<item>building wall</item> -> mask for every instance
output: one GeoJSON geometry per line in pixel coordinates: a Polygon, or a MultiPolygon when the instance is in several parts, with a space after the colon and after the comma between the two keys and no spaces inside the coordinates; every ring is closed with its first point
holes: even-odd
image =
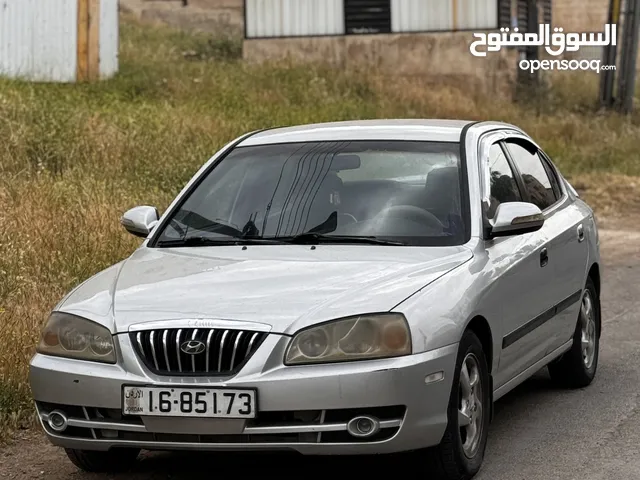
{"type": "MultiPolygon", "coordinates": [[[[600,32],[607,20],[609,0],[553,0],[553,23],[558,26],[562,26],[566,31],[579,32],[600,32]]],[[[243,15],[244,0],[187,0],[188,5],[198,9],[214,11],[220,15],[231,17],[230,23],[237,24],[243,23],[243,15]]],[[[143,0],[143,3],[156,3],[163,0],[143,0]]],[[[182,0],[164,0],[168,3],[182,3],[182,0]]],[[[407,1],[417,1],[415,0],[403,0],[407,1]]]]}
{"type": "Polygon", "coordinates": [[[345,70],[372,67],[394,75],[418,75],[428,80],[436,80],[486,93],[509,94],[515,79],[516,52],[505,50],[483,58],[475,57],[469,53],[470,32],[455,32],[457,33],[362,35],[245,40],[244,45],[244,58],[250,62],[289,60],[300,62],[327,63],[345,70]]]}
{"type": "Polygon", "coordinates": [[[121,4],[144,20],[159,22],[180,29],[205,32],[214,34],[218,36],[227,36],[242,37],[244,33],[244,0],[187,0],[185,6],[183,0],[120,0],[121,4]]]}
{"type": "Polygon", "coordinates": [[[552,13],[553,25],[564,28],[564,32],[602,32],[608,16],[609,0],[554,0],[552,13]]]}
{"type": "MultiPolygon", "coordinates": [[[[393,74],[414,75],[447,78],[447,81],[471,82],[484,91],[508,91],[516,72],[517,53],[512,50],[482,58],[473,57],[469,52],[469,45],[472,40],[471,32],[450,33],[366,35],[270,39],[252,39],[244,41],[244,57],[247,61],[258,62],[288,58],[297,61],[326,62],[344,68],[366,65],[374,65],[393,74]]],[[[142,17],[159,19],[175,26],[220,33],[244,34],[244,0],[187,0],[189,8],[167,11],[149,9],[142,17]]],[[[601,32],[607,19],[609,0],[553,0],[553,24],[564,28],[566,32],[601,32]]],[[[601,59],[601,47],[583,47],[578,54],[571,54],[571,58],[601,59]]],[[[182,5],[182,0],[142,0],[150,5],[162,3],[182,5]]],[[[409,0],[415,2],[432,0],[409,0]]]]}
{"type": "Polygon", "coordinates": [[[243,10],[244,0],[187,0],[189,5],[201,8],[226,8],[237,9],[241,11],[243,10]]]}

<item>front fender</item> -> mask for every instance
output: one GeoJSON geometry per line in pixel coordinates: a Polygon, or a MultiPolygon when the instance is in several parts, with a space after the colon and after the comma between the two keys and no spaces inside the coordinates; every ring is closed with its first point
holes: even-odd
{"type": "Polygon", "coordinates": [[[479,309],[483,294],[489,286],[490,277],[483,270],[486,258],[474,256],[471,260],[462,264],[398,305],[392,311],[402,313],[406,316],[411,330],[414,353],[426,352],[459,342],[470,321],[478,315],[488,319],[493,339],[493,365],[499,365],[500,344],[496,344],[496,338],[501,338],[500,332],[496,331],[497,325],[491,323],[491,319],[479,309]]]}

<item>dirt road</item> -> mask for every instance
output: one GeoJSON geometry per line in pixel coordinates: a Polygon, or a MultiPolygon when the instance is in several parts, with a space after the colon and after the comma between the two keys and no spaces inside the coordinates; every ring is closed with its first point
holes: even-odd
{"type": "MultiPolygon", "coordinates": [[[[478,480],[571,480],[640,479],[640,313],[640,232],[601,230],[604,265],[602,295],[603,317],[603,332],[600,365],[596,381],[587,389],[574,391],[559,391],[552,387],[544,370],[498,402],[484,465],[478,480]]],[[[134,471],[124,475],[92,475],[81,473],[68,462],[63,452],[49,445],[38,431],[20,434],[11,445],[0,452],[0,479],[107,480],[196,479],[227,474],[225,478],[276,475],[299,478],[332,475],[348,468],[357,468],[360,476],[370,471],[375,474],[383,459],[330,459],[302,458],[276,455],[186,454],[157,453],[144,455],[134,471]]],[[[399,467],[399,473],[411,466],[394,464],[399,467]]]]}

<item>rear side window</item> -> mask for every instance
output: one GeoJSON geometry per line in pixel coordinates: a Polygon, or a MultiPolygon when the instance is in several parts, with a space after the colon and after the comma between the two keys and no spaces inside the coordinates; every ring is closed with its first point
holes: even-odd
{"type": "Polygon", "coordinates": [[[507,141],[507,147],[523,180],[526,189],[531,202],[538,206],[542,210],[547,209],[557,201],[557,197],[546,169],[541,160],[535,147],[524,146],[520,143],[512,141],[507,141]]]}
{"type": "Polygon", "coordinates": [[[557,174],[553,167],[549,158],[546,154],[541,151],[538,151],[538,155],[541,159],[545,167],[551,183],[555,196],[558,201],[562,196],[562,191],[557,174]]]}
{"type": "Polygon", "coordinates": [[[489,219],[493,219],[498,205],[509,202],[522,201],[522,198],[516,182],[514,178],[514,174],[508,162],[500,145],[496,143],[491,146],[489,153],[489,159],[490,183],[491,187],[490,196],[490,205],[487,215],[489,219]]]}

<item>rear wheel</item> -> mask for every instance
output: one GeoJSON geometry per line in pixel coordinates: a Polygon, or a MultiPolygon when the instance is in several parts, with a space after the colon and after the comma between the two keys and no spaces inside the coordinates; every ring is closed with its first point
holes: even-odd
{"type": "Polygon", "coordinates": [[[448,480],[467,480],[473,477],[480,469],[483,459],[487,440],[490,417],[491,402],[490,381],[488,366],[481,342],[473,332],[466,331],[460,342],[452,390],[448,408],[448,425],[440,445],[426,450],[427,462],[424,468],[424,478],[440,478],[448,480]]]}
{"type": "Polygon", "coordinates": [[[93,451],[70,449],[65,449],[66,454],[73,464],[79,468],[87,472],[96,472],[100,473],[109,472],[120,472],[128,470],[135,464],[140,450],[136,449],[115,449],[107,451],[93,451]]]}
{"type": "Polygon", "coordinates": [[[598,293],[592,280],[588,278],[582,297],[580,310],[571,349],[567,352],[556,362],[549,364],[548,369],[552,380],[559,385],[572,388],[579,388],[588,386],[595,377],[599,356],[599,343],[601,327],[600,308],[598,293]]]}

